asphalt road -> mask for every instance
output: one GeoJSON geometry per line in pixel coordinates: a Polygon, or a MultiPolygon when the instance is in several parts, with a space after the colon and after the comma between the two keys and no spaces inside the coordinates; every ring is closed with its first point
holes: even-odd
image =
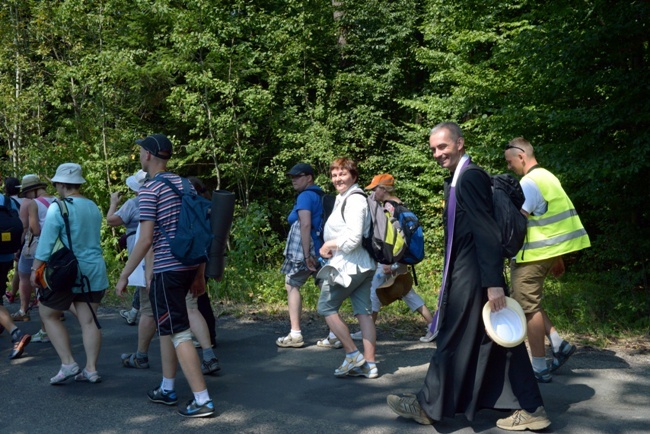
{"type": "MultiPolygon", "coordinates": [[[[145,392],[159,384],[161,377],[158,340],[154,340],[150,353],[151,370],[122,368],[119,355],[135,349],[137,328],[128,326],[114,308],[100,308],[100,321],[103,327],[103,343],[98,368],[104,382],[98,384],[76,383],[72,380],[62,386],[51,386],[48,379],[58,372],[60,362],[51,344],[31,343],[20,360],[8,361],[10,338],[6,331],[0,337],[0,403],[0,433],[165,433],[169,432],[272,433],[496,433],[495,421],[506,414],[490,410],[480,411],[471,427],[462,415],[431,426],[422,426],[394,415],[386,404],[386,394],[418,391],[436,344],[421,344],[415,335],[411,340],[392,340],[380,333],[377,351],[381,377],[375,379],[334,377],[333,372],[343,359],[343,350],[322,349],[315,345],[316,339],[326,336],[325,322],[313,321],[302,326],[308,346],[298,349],[280,349],[273,342],[286,331],[287,323],[221,317],[218,321],[217,352],[222,368],[220,375],[207,377],[209,391],[216,405],[217,416],[207,419],[187,419],[177,414],[175,408],[149,402],[145,392]]],[[[650,433],[650,366],[648,355],[580,348],[549,384],[540,385],[552,426],[544,432],[567,433],[650,433]]],[[[82,366],[85,360],[79,328],[73,315],[66,314],[76,361],[82,366]]],[[[179,370],[176,389],[180,404],[192,398],[189,388],[179,370]]],[[[19,325],[26,333],[38,332],[39,324],[36,311],[31,321],[19,325]]],[[[11,312],[17,309],[16,304],[8,306],[11,312]]]]}

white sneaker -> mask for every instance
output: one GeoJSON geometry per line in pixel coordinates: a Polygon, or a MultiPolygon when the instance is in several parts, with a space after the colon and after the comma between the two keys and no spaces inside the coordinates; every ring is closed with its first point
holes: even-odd
{"type": "Polygon", "coordinates": [[[351,333],[351,338],[354,340],[360,341],[363,339],[361,330],[357,332],[353,333],[351,333]]]}
{"type": "Polygon", "coordinates": [[[420,338],[421,343],[422,342],[429,343],[433,341],[437,338],[437,331],[436,333],[432,333],[429,328],[428,326],[426,335],[420,338]]]}
{"type": "Polygon", "coordinates": [[[41,329],[36,334],[32,335],[31,342],[44,343],[48,343],[51,341],[50,340],[47,333],[41,329]]]}

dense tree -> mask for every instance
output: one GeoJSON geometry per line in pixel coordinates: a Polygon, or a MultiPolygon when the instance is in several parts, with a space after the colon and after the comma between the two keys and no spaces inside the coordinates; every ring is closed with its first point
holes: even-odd
{"type": "Polygon", "coordinates": [[[433,163],[427,148],[427,129],[445,119],[462,123],[473,157],[494,172],[505,172],[502,148],[512,137],[523,135],[535,145],[540,161],[558,175],[578,208],[595,246],[580,257],[582,269],[596,271],[624,267],[635,272],[636,284],[646,276],[650,238],[648,219],[650,130],[649,2],[640,1],[535,2],[528,0],[493,2],[426,0],[382,1],[224,0],[107,0],[24,1],[6,0],[0,6],[0,168],[3,175],[52,174],[59,162],[80,161],[90,182],[86,192],[105,208],[110,189],[125,189],[123,179],[139,167],[134,139],[157,131],[171,135],[178,148],[172,168],[183,175],[199,174],[210,186],[237,192],[240,241],[233,237],[232,247],[250,251],[252,266],[274,268],[279,258],[275,236],[282,240],[292,190],[283,174],[295,161],[309,161],[319,170],[318,182],[329,189],[327,170],[332,159],[345,154],[360,161],[362,184],[377,172],[390,171],[399,181],[400,194],[420,216],[426,228],[431,263],[426,267],[433,282],[441,248],[441,187],[445,173],[433,163]],[[258,244],[249,234],[260,234],[258,244]]]}

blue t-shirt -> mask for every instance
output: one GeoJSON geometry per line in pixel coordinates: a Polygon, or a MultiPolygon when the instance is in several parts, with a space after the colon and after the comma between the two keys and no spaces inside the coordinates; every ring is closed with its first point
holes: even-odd
{"type": "Polygon", "coordinates": [[[320,187],[312,185],[297,195],[296,203],[293,208],[288,217],[289,224],[292,225],[298,220],[298,210],[307,210],[311,212],[311,234],[317,256],[322,243],[317,233],[322,226],[322,212],[323,214],[321,196],[323,193],[320,187]]]}

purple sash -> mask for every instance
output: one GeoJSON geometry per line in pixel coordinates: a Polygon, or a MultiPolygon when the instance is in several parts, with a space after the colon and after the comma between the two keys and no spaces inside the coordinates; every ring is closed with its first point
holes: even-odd
{"type": "MultiPolygon", "coordinates": [[[[433,320],[429,328],[434,335],[437,335],[439,324],[439,314],[441,309],[443,297],[449,276],[448,276],[454,231],[455,221],[456,207],[455,182],[452,181],[451,188],[450,187],[447,209],[447,240],[445,254],[445,263],[443,272],[442,283],[438,298],[437,309],[434,315],[433,320]]],[[[459,170],[458,178],[460,178],[460,174],[465,167],[470,163],[470,159],[468,158],[455,170],[459,170]]]]}

